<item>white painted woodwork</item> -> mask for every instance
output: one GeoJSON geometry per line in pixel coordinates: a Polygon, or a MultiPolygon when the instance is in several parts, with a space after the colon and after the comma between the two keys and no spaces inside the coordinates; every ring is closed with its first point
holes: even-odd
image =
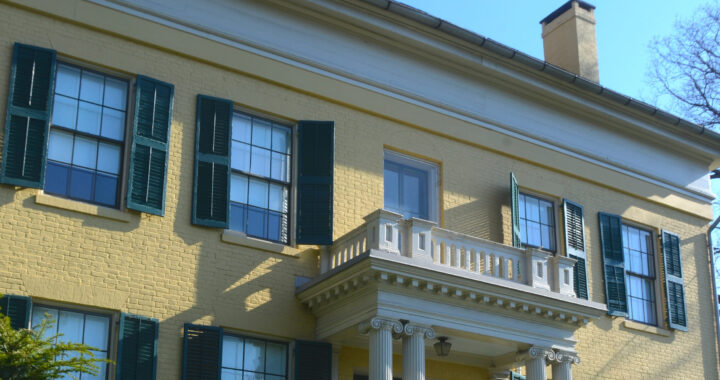
{"type": "Polygon", "coordinates": [[[550,349],[539,347],[532,347],[528,352],[526,360],[526,380],[547,380],[546,368],[547,364],[547,359],[553,360],[555,357],[554,352],[550,349]]]}
{"type": "Polygon", "coordinates": [[[402,377],[403,380],[425,380],[425,338],[430,339],[434,337],[434,331],[428,327],[409,323],[404,326],[404,335],[402,341],[403,368],[402,377]]]}
{"type": "Polygon", "coordinates": [[[361,333],[367,333],[369,336],[369,380],[392,380],[392,336],[393,332],[399,333],[403,331],[402,324],[396,320],[384,318],[374,317],[358,326],[361,333]]]}
{"type": "MultiPolygon", "coordinates": [[[[451,42],[440,32],[418,30],[396,21],[387,13],[377,8],[360,6],[356,3],[310,0],[301,3],[237,0],[93,0],[101,4],[121,4],[140,11],[139,15],[218,40],[229,41],[246,50],[284,60],[299,67],[309,66],[318,72],[434,109],[463,117],[480,126],[545,146],[627,174],[677,187],[710,199],[708,167],[712,159],[707,147],[701,148],[693,138],[673,126],[664,125],[604,100],[592,100],[575,88],[568,90],[525,70],[519,70],[483,52],[472,51],[462,44],[451,42]]],[[[441,130],[443,126],[429,126],[441,130]]]]}

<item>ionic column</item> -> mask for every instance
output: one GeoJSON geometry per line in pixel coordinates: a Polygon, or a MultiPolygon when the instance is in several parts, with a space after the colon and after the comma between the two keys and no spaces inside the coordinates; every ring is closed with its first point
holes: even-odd
{"type": "Polygon", "coordinates": [[[552,364],[552,372],[553,380],[572,380],[572,364],[579,364],[580,360],[576,353],[565,351],[557,351],[555,359],[552,364]]]}
{"type": "Polygon", "coordinates": [[[432,339],[434,336],[434,330],[429,327],[409,323],[404,326],[403,347],[403,369],[402,380],[425,380],[425,339],[432,339]]]}
{"type": "Polygon", "coordinates": [[[538,347],[531,347],[528,351],[524,358],[526,366],[526,380],[547,380],[546,367],[547,363],[546,359],[553,360],[555,359],[555,353],[550,348],[538,347]]]}
{"type": "Polygon", "coordinates": [[[401,333],[403,330],[403,325],[398,321],[379,317],[375,317],[366,322],[361,324],[359,327],[360,332],[364,334],[369,334],[369,380],[392,380],[392,332],[401,333]]]}

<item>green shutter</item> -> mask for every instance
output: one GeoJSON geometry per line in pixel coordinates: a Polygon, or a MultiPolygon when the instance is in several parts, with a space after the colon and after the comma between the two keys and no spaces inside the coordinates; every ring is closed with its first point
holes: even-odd
{"type": "Polygon", "coordinates": [[[603,255],[603,261],[608,314],[616,316],[628,316],[627,300],[624,267],[624,261],[622,235],[622,221],[620,216],[603,213],[598,213],[600,227],[601,247],[603,255]]]}
{"type": "Polygon", "coordinates": [[[520,374],[515,372],[511,372],[510,380],[525,380],[526,378],[526,376],[520,374]]]}
{"type": "Polygon", "coordinates": [[[4,295],[0,300],[0,313],[9,317],[11,322],[11,327],[15,329],[28,328],[30,320],[30,313],[32,302],[29,297],[12,295],[4,295]]]}
{"type": "Polygon", "coordinates": [[[309,244],[328,245],[332,244],[333,226],[333,181],[334,159],[334,121],[300,121],[298,125],[298,172],[297,195],[297,226],[296,243],[301,244],[309,244]]]}
{"type": "Polygon", "coordinates": [[[0,173],[0,182],[13,185],[37,188],[43,188],[50,113],[52,98],[51,94],[55,74],[56,52],[52,50],[16,43],[14,49],[10,80],[10,87],[4,133],[4,144],[2,156],[2,169],[0,173]]]}
{"type": "Polygon", "coordinates": [[[131,151],[128,183],[127,208],[161,216],[164,215],[165,192],[167,173],[167,169],[174,86],[148,77],[138,76],[136,85],[135,110],[133,125],[133,139],[131,151]]]}
{"type": "Polygon", "coordinates": [[[120,320],[119,336],[116,379],[121,380],[147,380],[155,379],[157,362],[158,320],[140,316],[122,313],[120,320]]]}
{"type": "Polygon", "coordinates": [[[330,380],[332,369],[332,347],[329,343],[310,341],[298,341],[295,342],[295,380],[330,380]]]}
{"type": "Polygon", "coordinates": [[[227,228],[228,224],[229,193],[230,179],[230,152],[232,109],[232,101],[200,95],[197,96],[197,116],[195,162],[195,176],[193,194],[193,206],[192,223],[205,226],[227,228]]]}
{"type": "Polygon", "coordinates": [[[208,326],[185,324],[184,333],[183,359],[182,370],[182,380],[219,380],[221,374],[222,340],[223,333],[221,328],[208,326]]]}
{"type": "Polygon", "coordinates": [[[519,205],[519,192],[518,183],[514,175],[514,173],[510,173],[511,206],[512,232],[512,243],[514,247],[522,247],[521,234],[520,228],[519,205]]]}
{"type": "Polygon", "coordinates": [[[564,219],[565,245],[567,256],[576,260],[574,268],[574,289],[575,293],[578,298],[588,299],[588,291],[586,267],[586,254],[584,228],[583,206],[565,199],[563,201],[564,219]]]}
{"type": "Polygon", "coordinates": [[[678,235],[662,230],[662,248],[664,261],[665,284],[667,303],[667,309],[669,326],[674,329],[688,331],[688,326],[686,312],[684,281],[682,273],[682,269],[680,243],[680,239],[678,235]]]}

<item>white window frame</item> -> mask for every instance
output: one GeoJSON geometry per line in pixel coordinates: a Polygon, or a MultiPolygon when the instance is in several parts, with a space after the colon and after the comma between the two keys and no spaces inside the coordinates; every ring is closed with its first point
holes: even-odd
{"type": "MultiPolygon", "coordinates": [[[[650,226],[646,225],[622,218],[621,219],[621,225],[630,227],[651,233],[651,241],[653,245],[650,250],[654,256],[653,269],[655,272],[652,288],[655,294],[655,308],[654,306],[656,324],[649,324],[643,321],[629,318],[630,309],[631,305],[629,301],[628,294],[629,285],[626,280],[626,301],[628,309],[628,315],[627,320],[646,325],[662,328],[665,323],[662,319],[664,315],[663,307],[667,300],[661,284],[660,267],[659,263],[661,250],[659,242],[659,235],[658,230],[650,226]]],[[[627,263],[624,263],[624,272],[627,272],[627,263]]],[[[623,239],[623,245],[625,244],[623,239]]]]}
{"type": "MultiPolygon", "coordinates": [[[[383,179],[384,175],[385,160],[401,165],[428,172],[428,219],[440,225],[440,207],[439,190],[440,186],[439,179],[439,164],[424,160],[394,151],[385,149],[383,160],[383,179]]],[[[383,200],[385,192],[385,184],[383,184],[383,200]]]]}

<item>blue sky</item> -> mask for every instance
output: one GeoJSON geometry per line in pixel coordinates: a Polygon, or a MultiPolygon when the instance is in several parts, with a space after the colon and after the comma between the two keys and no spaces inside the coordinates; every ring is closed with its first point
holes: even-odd
{"type": "MultiPolygon", "coordinates": [[[[676,17],[689,18],[696,9],[711,0],[589,0],[596,8],[597,33],[600,79],[601,84],[623,94],[663,107],[662,99],[657,105],[646,81],[646,73],[650,58],[648,45],[654,36],[663,36],[672,33],[676,17]]],[[[565,0],[399,0],[404,3],[510,46],[532,56],[543,59],[543,53],[540,20],[565,3],[565,0]]]]}
{"type": "MultiPolygon", "coordinates": [[[[596,6],[595,14],[599,61],[600,84],[626,95],[634,97],[665,109],[664,98],[656,98],[646,78],[651,56],[648,46],[652,38],[669,35],[673,32],[675,20],[690,18],[699,7],[714,0],[591,0],[587,2],[596,6]]],[[[490,38],[543,60],[543,52],[540,20],[564,4],[567,0],[399,0],[404,3],[490,38]]],[[[720,179],[713,182],[713,191],[720,195],[720,179]]],[[[720,215],[720,204],[716,204],[716,215],[720,215]]]]}

